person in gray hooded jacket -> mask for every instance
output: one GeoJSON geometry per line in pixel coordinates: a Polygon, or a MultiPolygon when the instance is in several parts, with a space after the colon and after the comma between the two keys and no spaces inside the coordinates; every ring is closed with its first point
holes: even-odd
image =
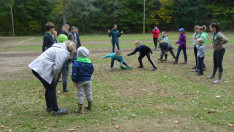
{"type": "Polygon", "coordinates": [[[74,42],[70,41],[66,41],[66,42],[61,44],[59,43],[54,44],[51,48],[48,49],[44,52],[32,62],[28,65],[32,70],[33,74],[39,79],[45,88],[45,93],[46,107],[47,105],[46,111],[49,112],[53,112],[54,115],[66,114],[69,110],[65,108],[59,108],[57,104],[56,89],[56,85],[55,87],[54,83],[65,61],[76,52],[76,46],[74,42]]]}
{"type": "Polygon", "coordinates": [[[213,81],[214,84],[222,83],[222,77],[223,69],[222,65],[223,57],[225,52],[225,48],[224,43],[225,45],[228,41],[228,39],[222,34],[221,29],[221,28],[218,22],[212,22],[210,26],[210,30],[213,34],[212,41],[213,39],[213,44],[212,46],[214,50],[213,55],[213,60],[214,64],[213,73],[209,76],[207,77],[210,78],[214,78],[217,70],[218,67],[219,69],[219,75],[217,80],[213,81]]]}

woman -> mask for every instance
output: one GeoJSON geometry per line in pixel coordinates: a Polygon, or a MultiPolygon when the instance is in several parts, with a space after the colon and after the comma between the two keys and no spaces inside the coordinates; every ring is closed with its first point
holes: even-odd
{"type": "Polygon", "coordinates": [[[45,93],[46,107],[47,105],[46,111],[49,112],[53,112],[54,115],[59,115],[68,113],[68,109],[64,108],[59,108],[57,104],[56,90],[55,81],[65,61],[70,57],[76,52],[76,46],[74,42],[70,41],[66,41],[65,43],[57,43],[55,44],[44,52],[41,55],[28,65],[32,70],[33,74],[39,79],[45,88],[45,93]]]}
{"type": "Polygon", "coordinates": [[[112,52],[115,53],[115,43],[116,45],[118,50],[120,50],[118,37],[120,37],[123,33],[123,29],[120,34],[119,30],[117,30],[117,26],[115,23],[114,26],[112,30],[108,29],[108,34],[110,38],[112,35],[112,45],[113,49],[112,47],[112,52]]]}
{"type": "Polygon", "coordinates": [[[213,73],[209,76],[207,77],[210,78],[215,78],[215,73],[216,75],[217,68],[219,68],[219,75],[217,80],[213,81],[214,84],[222,83],[222,75],[223,69],[222,65],[223,57],[225,52],[225,48],[224,43],[225,45],[228,41],[228,39],[222,34],[221,29],[221,28],[218,22],[212,22],[210,26],[210,30],[213,34],[212,41],[213,39],[213,44],[212,46],[214,50],[213,55],[213,63],[214,61],[213,73]]]}
{"type": "Polygon", "coordinates": [[[155,52],[157,49],[157,43],[159,35],[160,30],[157,28],[157,27],[156,25],[152,31],[154,44],[155,46],[155,52]]]}
{"type": "Polygon", "coordinates": [[[62,28],[60,34],[64,34],[68,37],[70,26],[67,24],[65,24],[62,28]]]}

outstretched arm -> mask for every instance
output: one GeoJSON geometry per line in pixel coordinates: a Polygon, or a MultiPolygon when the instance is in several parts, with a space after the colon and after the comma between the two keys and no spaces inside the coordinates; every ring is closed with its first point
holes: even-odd
{"type": "Polygon", "coordinates": [[[132,52],[126,55],[129,56],[134,55],[138,50],[138,48],[134,48],[136,49],[132,52]]]}

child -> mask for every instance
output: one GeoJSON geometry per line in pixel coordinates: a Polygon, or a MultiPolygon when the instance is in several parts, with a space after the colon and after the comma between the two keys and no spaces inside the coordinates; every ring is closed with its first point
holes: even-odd
{"type": "Polygon", "coordinates": [[[161,38],[157,41],[159,41],[159,45],[161,49],[161,54],[160,58],[161,62],[163,61],[167,61],[167,52],[169,51],[175,60],[175,56],[173,51],[173,47],[169,44],[167,43],[169,42],[163,41],[161,38]],[[165,60],[161,60],[163,59],[163,55],[165,55],[165,60]]]}
{"type": "Polygon", "coordinates": [[[73,62],[72,73],[72,80],[74,84],[75,87],[76,85],[78,92],[77,94],[78,98],[78,110],[75,110],[75,112],[77,112],[80,114],[84,114],[83,110],[84,94],[85,92],[88,103],[88,105],[85,109],[92,110],[92,99],[91,82],[91,76],[94,71],[93,65],[91,61],[87,58],[89,55],[89,50],[84,47],[80,47],[77,51],[77,60],[73,62]]]}
{"type": "Polygon", "coordinates": [[[46,32],[43,38],[43,42],[42,51],[43,52],[49,48],[55,43],[54,38],[52,34],[54,31],[54,24],[50,22],[48,22],[48,24],[47,22],[45,26],[46,28],[46,32]]]}
{"type": "MultiPolygon", "coordinates": [[[[162,35],[161,38],[163,40],[163,42],[166,42],[172,49],[171,51],[173,52],[173,55],[174,55],[173,49],[174,49],[173,46],[169,43],[168,38],[166,32],[164,31],[162,32],[162,35]]],[[[165,54],[165,59],[163,61],[167,61],[167,54],[165,54]]],[[[162,48],[161,48],[161,53],[163,53],[162,48]]],[[[161,60],[161,58],[157,60],[161,60]]],[[[159,45],[159,48],[160,48],[160,45],[159,45]]],[[[175,58],[174,56],[173,56],[175,58]]],[[[162,54],[161,55],[162,55],[162,54]]]]}
{"type": "Polygon", "coordinates": [[[194,52],[196,64],[192,69],[196,69],[197,67],[197,40],[200,35],[198,32],[198,30],[199,26],[197,24],[195,27],[194,25],[194,30],[195,32],[193,36],[194,52]]]}
{"type": "Polygon", "coordinates": [[[120,51],[120,50],[115,51],[117,52],[104,56],[104,58],[112,57],[111,58],[111,64],[110,68],[111,66],[110,71],[113,71],[114,61],[116,60],[120,62],[122,66],[122,64],[123,64],[127,66],[129,68],[130,68],[124,61],[123,57],[120,51]]]}
{"type": "Polygon", "coordinates": [[[156,25],[155,25],[153,30],[152,31],[154,44],[155,46],[155,52],[157,49],[157,43],[160,30],[158,29],[156,25]]]}
{"type": "Polygon", "coordinates": [[[203,44],[203,40],[204,39],[200,38],[197,40],[198,46],[199,44],[197,55],[197,60],[198,66],[197,64],[198,73],[196,74],[200,75],[203,75],[204,59],[205,51],[205,46],[201,45],[203,44]]]}
{"type": "Polygon", "coordinates": [[[140,64],[141,65],[136,68],[143,68],[142,59],[145,55],[146,55],[148,59],[152,65],[153,67],[152,71],[155,71],[157,68],[156,64],[155,64],[151,58],[151,54],[153,54],[151,49],[148,47],[144,45],[141,45],[139,41],[139,40],[135,42],[135,46],[136,46],[135,50],[131,53],[127,54],[127,56],[133,55],[137,52],[139,52],[140,56],[139,54],[138,60],[140,64]]]}
{"type": "Polygon", "coordinates": [[[184,56],[184,63],[182,64],[187,64],[187,60],[186,45],[186,36],[183,28],[180,28],[179,31],[180,35],[179,36],[179,40],[175,43],[178,44],[179,44],[177,52],[177,55],[174,63],[172,64],[177,64],[178,62],[179,57],[181,50],[183,50],[184,56]]]}
{"type": "MultiPolygon", "coordinates": [[[[207,39],[208,35],[205,31],[206,31],[206,27],[204,24],[203,26],[199,26],[198,29],[198,33],[200,34],[198,38],[198,39],[201,38],[203,39],[203,41],[202,45],[205,46],[206,44],[207,39]]],[[[204,71],[205,69],[205,62],[203,62],[204,64],[204,71]]],[[[200,45],[197,45],[197,49],[199,46],[200,45]]]]}

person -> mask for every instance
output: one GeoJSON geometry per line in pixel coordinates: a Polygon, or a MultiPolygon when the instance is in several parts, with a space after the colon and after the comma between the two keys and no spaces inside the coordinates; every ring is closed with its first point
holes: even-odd
{"type": "Polygon", "coordinates": [[[187,60],[186,45],[186,37],[185,32],[183,28],[180,28],[179,31],[180,35],[179,36],[179,40],[175,43],[178,44],[179,44],[177,51],[177,55],[174,63],[172,64],[177,64],[178,62],[179,57],[181,50],[183,50],[184,58],[184,63],[182,64],[187,64],[187,60]]]}
{"type": "Polygon", "coordinates": [[[203,40],[204,39],[200,38],[196,40],[198,41],[197,42],[199,46],[198,48],[197,57],[197,65],[198,73],[196,74],[200,75],[203,75],[204,62],[205,52],[205,46],[203,44],[203,40]]]}
{"type": "Polygon", "coordinates": [[[159,46],[161,49],[161,55],[159,60],[162,62],[163,61],[167,61],[167,54],[168,56],[167,52],[169,51],[175,60],[175,56],[173,51],[173,47],[169,44],[167,43],[169,42],[163,41],[161,38],[157,41],[159,42],[159,46]],[[165,60],[163,60],[163,56],[165,55],[165,60]]]}
{"type": "Polygon", "coordinates": [[[115,51],[115,45],[116,45],[118,50],[120,50],[118,37],[120,37],[123,33],[123,29],[120,34],[119,30],[117,30],[117,26],[115,23],[112,30],[108,29],[108,34],[110,38],[112,35],[112,42],[111,40],[112,46],[112,53],[116,52],[115,51]]]}
{"type": "MultiPolygon", "coordinates": [[[[68,92],[71,90],[67,88],[68,71],[69,65],[67,64],[71,62],[71,59],[67,59],[64,63],[61,69],[61,70],[58,75],[57,79],[55,81],[55,85],[57,88],[57,85],[62,74],[63,91],[64,92],[68,92]]],[[[58,38],[58,43],[63,43],[67,41],[68,41],[68,37],[65,35],[64,34],[60,34],[58,38]]],[[[73,54],[72,58],[74,56],[73,54]]]]}
{"type": "Polygon", "coordinates": [[[44,52],[32,62],[28,65],[32,70],[32,72],[41,82],[45,88],[47,90],[45,90],[46,110],[47,112],[51,112],[55,115],[67,114],[68,110],[69,109],[58,107],[56,93],[56,87],[54,84],[56,78],[62,67],[64,62],[71,56],[76,52],[76,46],[73,42],[69,41],[65,41],[67,42],[61,44],[57,43],[55,44],[44,52]]]}
{"type": "MultiPolygon", "coordinates": [[[[162,41],[165,42],[170,46],[169,50],[175,60],[174,50],[173,52],[173,48],[174,49],[170,42],[169,41],[167,35],[165,31],[164,32],[163,30],[162,35],[160,39],[164,40],[162,41]],[[170,49],[171,47],[172,49],[170,49]]],[[[162,53],[166,52],[161,49],[163,48],[160,48],[160,44],[159,47],[161,50],[161,55],[164,55],[162,53]]],[[[167,61],[167,56],[169,55],[165,54],[165,59],[163,61],[167,61]]],[[[163,57],[162,59],[160,55],[160,58],[157,60],[160,60],[162,63],[162,61],[163,57]]]]}
{"type": "Polygon", "coordinates": [[[151,57],[151,54],[153,54],[152,50],[147,46],[143,45],[141,45],[139,41],[138,39],[135,43],[136,48],[135,49],[132,53],[127,54],[127,56],[129,56],[133,55],[137,52],[139,52],[140,56],[139,54],[138,60],[140,64],[141,65],[136,68],[143,68],[142,58],[145,56],[147,56],[147,57],[149,61],[152,65],[153,67],[152,71],[155,71],[157,68],[156,64],[154,62],[151,57]]]}
{"type": "Polygon", "coordinates": [[[77,37],[76,36],[77,40],[77,50],[81,45],[80,39],[79,36],[79,32],[77,31],[79,31],[77,27],[76,28],[75,32],[77,37]]]}
{"type": "Polygon", "coordinates": [[[70,40],[74,42],[76,44],[77,44],[77,40],[76,27],[74,26],[70,28],[72,29],[71,30],[68,35],[68,40],[70,40]]]}
{"type": "MultiPolygon", "coordinates": [[[[198,33],[200,34],[198,38],[198,39],[201,38],[203,39],[203,41],[202,45],[205,46],[206,44],[207,39],[208,35],[205,31],[206,31],[206,27],[204,24],[203,26],[199,26],[198,29],[198,33]]],[[[203,67],[205,71],[205,62],[203,60],[204,66],[203,64],[204,67],[203,67]]],[[[200,45],[197,45],[197,49],[199,46],[200,45]]]]}
{"type": "Polygon", "coordinates": [[[123,64],[129,68],[130,68],[124,61],[123,55],[121,54],[120,50],[115,51],[117,52],[107,55],[103,57],[106,58],[110,57],[111,59],[111,64],[110,68],[111,66],[110,71],[113,71],[114,62],[115,60],[119,61],[121,65],[123,64]]]}
{"type": "Polygon", "coordinates": [[[62,28],[60,34],[63,34],[67,36],[68,37],[70,26],[67,24],[65,24],[62,28]]]}
{"type": "Polygon", "coordinates": [[[153,30],[152,31],[154,44],[155,46],[155,52],[157,49],[157,45],[159,34],[160,31],[156,25],[155,25],[153,30]]]}
{"type": "Polygon", "coordinates": [[[52,34],[54,31],[54,24],[50,22],[48,22],[47,24],[46,22],[45,29],[46,27],[46,32],[43,38],[42,52],[43,52],[52,46],[55,42],[54,38],[52,34]]]}
{"type": "Polygon", "coordinates": [[[219,68],[219,72],[218,79],[212,82],[215,84],[222,83],[222,79],[223,67],[222,68],[223,57],[225,53],[225,48],[224,43],[225,45],[228,41],[227,37],[225,37],[221,31],[221,27],[219,23],[218,22],[214,22],[210,24],[210,30],[213,34],[213,38],[212,36],[213,43],[212,46],[214,50],[213,55],[213,61],[214,65],[212,74],[207,78],[215,78],[215,73],[216,75],[217,68],[219,68]]]}
{"type": "Polygon", "coordinates": [[[53,31],[53,33],[52,33],[55,43],[58,43],[57,38],[57,31],[53,31]]]}
{"type": "Polygon", "coordinates": [[[88,58],[89,54],[89,50],[84,47],[79,47],[77,50],[77,60],[73,62],[72,73],[72,80],[74,84],[75,87],[77,87],[78,105],[78,110],[75,110],[75,112],[77,112],[80,114],[84,114],[83,110],[84,98],[84,94],[85,92],[86,96],[88,102],[88,106],[85,108],[92,111],[92,93],[91,86],[92,88],[91,81],[91,75],[93,74],[94,70],[93,64],[92,63],[88,58]]]}
{"type": "Polygon", "coordinates": [[[195,60],[196,64],[195,65],[192,69],[196,69],[197,67],[197,40],[200,35],[198,32],[199,25],[195,25],[194,28],[195,34],[194,32],[193,38],[194,52],[195,60]]]}

